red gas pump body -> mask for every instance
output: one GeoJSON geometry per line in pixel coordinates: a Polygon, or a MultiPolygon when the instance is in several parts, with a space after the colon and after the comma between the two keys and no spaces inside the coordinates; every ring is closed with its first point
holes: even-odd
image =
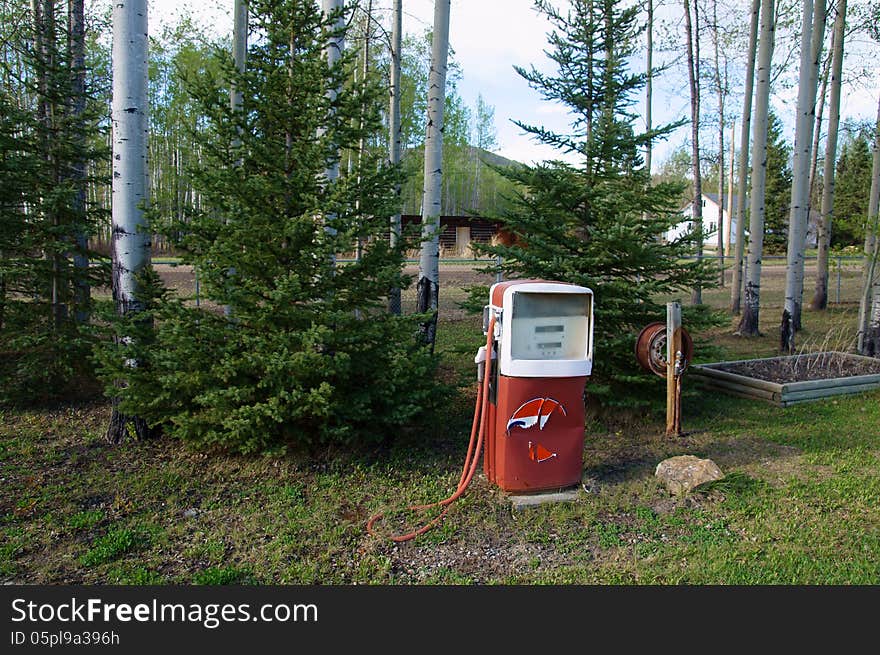
{"type": "Polygon", "coordinates": [[[484,469],[488,479],[505,491],[524,492],[563,488],[578,484],[582,478],[584,437],[584,392],[592,361],[592,292],[586,288],[539,280],[521,280],[495,284],[490,291],[490,309],[500,316],[499,338],[495,343],[488,409],[484,469]],[[538,318],[530,317],[527,327],[513,330],[515,293],[532,293],[531,298],[549,298],[550,303],[563,296],[573,299],[575,310],[585,307],[587,329],[576,330],[559,324],[565,321],[538,311],[538,318]],[[517,350],[504,342],[515,338],[529,339],[536,348],[550,346],[550,350],[530,354],[524,360],[516,358],[517,350]],[[582,353],[577,360],[558,356],[565,338],[583,340],[582,353]],[[554,376],[558,372],[583,374],[554,376]],[[549,355],[549,359],[541,360],[541,353],[549,355]]]}

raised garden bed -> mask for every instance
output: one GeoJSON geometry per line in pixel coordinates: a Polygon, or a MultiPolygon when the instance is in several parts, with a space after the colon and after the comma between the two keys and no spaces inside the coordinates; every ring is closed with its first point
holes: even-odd
{"type": "Polygon", "coordinates": [[[709,386],[734,395],[761,399],[783,407],[798,403],[814,401],[833,396],[864,392],[880,388],[880,360],[842,352],[833,351],[759,359],[711,363],[692,366],[692,373],[699,376],[709,386]]]}

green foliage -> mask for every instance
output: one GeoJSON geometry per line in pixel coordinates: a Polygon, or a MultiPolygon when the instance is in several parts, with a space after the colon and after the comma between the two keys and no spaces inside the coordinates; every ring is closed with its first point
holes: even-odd
{"type": "Polygon", "coordinates": [[[861,129],[843,143],[836,166],[834,193],[832,247],[843,247],[851,245],[860,245],[863,241],[871,182],[872,160],[869,140],[873,130],[861,129]]]}
{"type": "MultiPolygon", "coordinates": [[[[65,56],[70,40],[62,16],[56,16],[54,22],[46,21],[39,37],[42,48],[14,48],[2,42],[0,65],[0,403],[41,401],[57,397],[81,386],[83,378],[91,375],[87,356],[93,340],[80,330],[91,309],[87,288],[107,284],[109,267],[84,265],[95,255],[86,249],[86,241],[102,218],[101,211],[87,200],[86,188],[98,178],[87,174],[89,165],[108,156],[99,125],[101,106],[71,89],[78,72],[65,56]]],[[[36,39],[34,27],[23,20],[24,12],[13,19],[10,30],[21,43],[36,39]]]]}
{"type": "MultiPolygon", "coordinates": [[[[639,153],[648,141],[666,136],[675,126],[663,126],[643,135],[634,132],[635,117],[626,112],[634,94],[644,85],[645,77],[628,73],[624,62],[632,54],[638,32],[635,9],[624,9],[614,0],[607,0],[594,8],[591,3],[576,2],[569,16],[558,15],[547,2],[538,3],[558,29],[551,36],[550,56],[560,68],[554,76],[518,68],[518,72],[547,99],[564,101],[573,117],[571,134],[553,133],[541,127],[520,125],[540,141],[581,158],[578,165],[557,161],[505,170],[505,175],[519,187],[510,210],[496,217],[515,238],[512,244],[480,247],[483,252],[503,257],[503,272],[511,278],[540,278],[570,282],[590,287],[595,293],[595,347],[593,395],[602,394],[608,403],[631,402],[639,385],[657,388],[656,383],[637,369],[633,355],[634,336],[641,327],[664,316],[664,311],[656,297],[680,292],[698,283],[709,286],[709,271],[703,264],[682,259],[692,252],[692,235],[665,244],[661,236],[683,219],[677,209],[682,186],[671,182],[652,183],[639,153]]],[[[689,328],[698,328],[712,321],[709,311],[694,316],[689,328]]],[[[485,289],[472,290],[472,305],[485,304],[485,289]]]]}
{"type": "Polygon", "coordinates": [[[208,66],[187,84],[207,123],[195,134],[203,159],[191,172],[203,206],[184,222],[153,217],[167,236],[182,235],[175,243],[186,263],[198,268],[204,299],[231,308],[231,319],[211,309],[192,307],[163,289],[155,273],[147,272],[141,281],[142,313],[113,320],[114,344],[98,356],[108,391],[121,397],[120,410],[163,427],[167,433],[199,445],[255,452],[326,443],[364,442],[387,439],[433,404],[437,389],[434,379],[435,358],[417,345],[414,337],[419,316],[398,317],[384,311],[388,289],[409,284],[401,269],[408,240],[393,249],[387,240],[388,222],[398,203],[393,189],[400,172],[387,166],[384,154],[367,152],[348,174],[326,184],[324,170],[339,160],[339,152],[357,147],[360,137],[380,131],[383,90],[374,84],[353,84],[346,75],[349,53],[331,70],[324,59],[324,36],[331,27],[313,1],[250,3],[252,25],[266,35],[249,48],[247,72],[238,74],[225,52],[218,52],[217,67],[208,66]],[[233,79],[244,96],[244,112],[230,110],[226,79],[233,79]],[[353,253],[360,244],[359,260],[334,267],[335,253],[353,253]],[[332,101],[328,90],[342,88],[332,101]]]}

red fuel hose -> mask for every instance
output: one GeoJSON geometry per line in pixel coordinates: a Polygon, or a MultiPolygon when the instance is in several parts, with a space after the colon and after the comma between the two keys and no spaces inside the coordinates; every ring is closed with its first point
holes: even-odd
{"type": "MultiPolygon", "coordinates": [[[[402,535],[393,535],[389,537],[394,542],[405,542],[425,533],[439,523],[449,510],[452,503],[462,495],[470,483],[475,473],[481,451],[486,430],[486,415],[488,407],[488,390],[491,367],[492,346],[494,337],[495,318],[493,314],[490,319],[487,332],[486,355],[482,384],[478,388],[474,415],[468,449],[464,464],[456,490],[453,494],[443,500],[427,504],[410,506],[408,510],[419,511],[436,507],[444,507],[443,511],[436,517],[418,529],[402,535]]],[[[373,527],[376,522],[383,517],[384,513],[380,512],[369,518],[366,527],[368,533],[375,535],[373,527]]]]}

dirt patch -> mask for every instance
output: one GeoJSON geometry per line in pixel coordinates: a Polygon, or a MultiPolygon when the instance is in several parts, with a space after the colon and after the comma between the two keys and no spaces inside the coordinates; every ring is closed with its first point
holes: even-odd
{"type": "MultiPolygon", "coordinates": [[[[445,264],[441,263],[439,269],[441,288],[463,288],[479,284],[490,285],[495,282],[495,275],[483,273],[478,270],[486,266],[486,262],[475,262],[471,264],[445,264]]],[[[408,265],[404,273],[418,277],[418,266],[408,265]]]]}
{"type": "Polygon", "coordinates": [[[757,379],[781,384],[801,381],[830,379],[866,375],[880,374],[880,360],[873,361],[843,353],[825,352],[782,358],[727,363],[713,367],[719,370],[757,379]]]}
{"type": "Polygon", "coordinates": [[[411,583],[440,582],[461,582],[464,578],[475,583],[484,583],[513,576],[522,571],[544,567],[555,567],[569,564],[571,560],[551,544],[513,542],[470,543],[456,542],[425,546],[397,547],[392,554],[392,571],[401,582],[411,583]]]}

